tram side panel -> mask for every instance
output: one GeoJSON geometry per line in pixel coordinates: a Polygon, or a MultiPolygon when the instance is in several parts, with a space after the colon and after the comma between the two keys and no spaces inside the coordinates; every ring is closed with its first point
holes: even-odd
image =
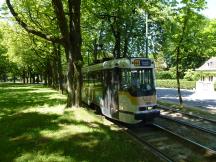
{"type": "MultiPolygon", "coordinates": [[[[140,112],[144,110],[148,111],[148,107],[152,107],[157,104],[156,103],[156,95],[144,96],[139,97],[135,96],[132,96],[128,90],[119,90],[117,85],[113,79],[116,74],[110,71],[107,71],[103,72],[103,79],[98,79],[98,77],[91,73],[89,75],[91,76],[89,80],[85,80],[83,86],[82,100],[89,105],[93,104],[98,106],[101,110],[102,114],[110,118],[111,118],[124,122],[128,123],[132,123],[132,124],[140,122],[142,118],[138,120],[135,119],[135,114],[136,112],[140,112]]],[[[143,117],[148,118],[148,114],[147,114],[143,117]]]]}
{"type": "Polygon", "coordinates": [[[102,112],[105,115],[111,118],[117,119],[117,120],[119,119],[118,114],[118,81],[116,79],[116,74],[114,69],[111,69],[103,71],[104,76],[103,93],[103,101],[100,106],[101,106],[102,112]]]}
{"type": "Polygon", "coordinates": [[[82,101],[88,104],[89,105],[93,104],[99,106],[100,106],[103,99],[103,83],[97,74],[97,72],[92,72],[85,75],[89,76],[85,78],[84,81],[82,89],[82,101]]]}
{"type": "Polygon", "coordinates": [[[106,70],[104,71],[100,71],[92,72],[88,74],[88,79],[84,79],[84,82],[82,92],[82,101],[83,101],[89,105],[93,104],[98,106],[101,110],[102,114],[110,118],[113,118],[119,120],[118,113],[118,87],[115,83],[119,83],[114,81],[115,76],[116,74],[112,71],[114,70],[106,70]]]}

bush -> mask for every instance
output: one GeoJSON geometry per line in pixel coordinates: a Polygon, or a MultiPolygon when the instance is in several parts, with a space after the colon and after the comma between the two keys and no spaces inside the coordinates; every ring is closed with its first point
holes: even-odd
{"type": "MultiPolygon", "coordinates": [[[[156,80],[156,83],[157,87],[172,88],[177,88],[177,81],[172,79],[173,80],[168,79],[170,80],[156,80]]],[[[180,80],[180,83],[181,89],[192,89],[196,87],[196,81],[190,81],[184,80],[180,80]]]]}
{"type": "Polygon", "coordinates": [[[175,79],[176,77],[176,76],[175,72],[171,71],[159,71],[157,72],[156,73],[156,78],[159,79],[175,79]]]}
{"type": "Polygon", "coordinates": [[[195,81],[199,79],[199,74],[196,72],[190,69],[188,69],[185,73],[184,79],[190,81],[195,81]]]}

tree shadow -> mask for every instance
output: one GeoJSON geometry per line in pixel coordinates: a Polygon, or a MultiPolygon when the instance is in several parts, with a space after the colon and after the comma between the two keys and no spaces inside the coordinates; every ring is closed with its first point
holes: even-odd
{"type": "Polygon", "coordinates": [[[11,116],[4,116],[4,117],[0,119],[0,137],[1,141],[0,144],[0,161],[13,161],[13,159],[19,155],[23,150],[32,150],[37,144],[37,139],[40,135],[40,131],[43,130],[49,129],[54,131],[58,129],[59,127],[56,122],[58,115],[52,115],[40,114],[35,112],[33,113],[21,113],[15,114],[11,116]]]}
{"type": "MultiPolygon", "coordinates": [[[[119,162],[128,161],[140,161],[140,159],[145,159],[144,155],[137,156],[137,146],[134,146],[134,141],[130,138],[125,137],[124,133],[118,130],[112,130],[109,125],[105,125],[99,122],[95,121],[90,122],[75,120],[72,113],[65,112],[67,116],[71,115],[70,119],[64,117],[60,115],[46,114],[35,113],[20,113],[0,119],[0,161],[29,161],[29,159],[35,159],[31,161],[89,161],[95,162],[100,161],[116,161],[117,158],[119,162]],[[84,127],[92,131],[71,133],[69,129],[64,134],[64,127],[76,126],[76,128],[84,127]],[[48,131],[53,133],[49,136],[44,135],[42,131],[48,131]],[[51,156],[56,155],[56,160],[48,160],[46,159],[53,157],[51,156]],[[52,134],[59,134],[58,138],[55,138],[52,134]],[[40,160],[42,155],[45,159],[40,160]],[[58,160],[59,157],[62,160],[58,160]]],[[[140,154],[144,151],[140,149],[140,154]]]]}
{"type": "Polygon", "coordinates": [[[20,86],[21,85],[14,85],[11,87],[8,86],[8,87],[0,89],[0,108],[1,114],[0,112],[0,117],[3,115],[10,115],[17,112],[18,111],[24,110],[30,107],[41,106],[45,105],[49,106],[53,106],[63,104],[65,104],[65,100],[62,96],[62,98],[53,98],[52,95],[57,93],[53,91],[45,92],[47,91],[41,92],[37,92],[37,91],[40,86],[27,86],[25,85],[21,86],[21,87],[25,87],[24,89],[20,88],[20,86]]]}
{"type": "Polygon", "coordinates": [[[33,91],[36,89],[28,86],[23,89],[18,87],[14,89],[15,88],[8,87],[8,89],[0,90],[3,92],[8,91],[2,95],[0,94],[0,153],[0,161],[95,161],[93,162],[102,161],[118,161],[122,162],[133,161],[154,161],[152,160],[144,160],[151,158],[146,156],[144,150],[141,146],[135,145],[133,140],[117,129],[111,129],[110,125],[104,125],[103,123],[96,120],[85,121],[84,119],[77,119],[74,115],[73,111],[65,111],[62,115],[56,114],[22,111],[24,110],[28,110],[28,108],[46,104],[50,106],[59,104],[65,101],[64,99],[61,100],[49,97],[52,92],[43,92],[37,93],[33,91]]]}

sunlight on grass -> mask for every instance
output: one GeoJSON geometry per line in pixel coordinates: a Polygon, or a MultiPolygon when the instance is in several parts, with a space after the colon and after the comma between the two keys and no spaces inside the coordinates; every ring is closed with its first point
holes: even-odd
{"type": "Polygon", "coordinates": [[[124,133],[117,127],[107,120],[102,116],[96,115],[92,112],[84,108],[65,108],[66,98],[65,96],[51,89],[43,87],[42,85],[5,84],[0,84],[0,142],[0,161],[35,162],[43,161],[44,162],[68,162],[100,162],[104,161],[109,162],[117,161],[122,162],[130,162],[134,161],[138,162],[145,161],[145,162],[158,160],[155,156],[133,140],[128,135],[124,133]]]}
{"type": "MultiPolygon", "coordinates": [[[[49,130],[44,130],[40,132],[42,137],[52,138],[56,140],[59,139],[67,139],[71,137],[71,135],[74,135],[82,133],[86,133],[99,132],[103,134],[105,139],[106,138],[106,132],[103,131],[100,127],[99,123],[102,123],[107,125],[111,125],[111,122],[109,122],[102,117],[98,117],[90,113],[84,109],[82,108],[74,108],[70,109],[67,109],[65,112],[68,114],[59,118],[59,130],[54,132],[49,130]],[[72,123],[75,118],[76,120],[77,121],[73,123],[75,124],[68,124],[64,121],[70,122],[71,121],[72,123]]],[[[56,113],[60,111],[56,109],[56,113]]]]}
{"type": "Polygon", "coordinates": [[[164,101],[158,101],[159,104],[170,107],[171,108],[179,110],[183,112],[184,112],[194,115],[192,114],[207,118],[214,120],[216,120],[216,110],[214,109],[209,109],[197,107],[188,106],[184,105],[182,106],[178,106],[180,105],[175,103],[164,101]]]}
{"type": "Polygon", "coordinates": [[[53,153],[49,154],[45,154],[41,152],[36,152],[34,153],[26,153],[16,159],[15,162],[74,162],[76,161],[71,158],[72,157],[66,156],[62,156],[63,152],[53,153]]]}
{"type": "Polygon", "coordinates": [[[22,113],[37,112],[43,114],[54,114],[63,115],[65,110],[65,105],[60,105],[50,106],[46,104],[42,106],[30,107],[28,109],[22,110],[18,113],[24,112],[22,113]]]}

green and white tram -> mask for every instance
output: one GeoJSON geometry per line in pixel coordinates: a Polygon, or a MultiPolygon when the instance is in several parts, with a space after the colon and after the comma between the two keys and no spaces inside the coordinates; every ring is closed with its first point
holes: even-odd
{"type": "Polygon", "coordinates": [[[90,105],[95,105],[101,109],[102,114],[110,118],[121,121],[127,123],[135,124],[143,120],[146,121],[151,120],[156,117],[159,116],[160,112],[159,110],[155,109],[157,102],[155,83],[155,78],[154,71],[155,67],[154,63],[151,59],[143,58],[123,58],[107,61],[82,68],[83,76],[82,101],[90,105]]]}

